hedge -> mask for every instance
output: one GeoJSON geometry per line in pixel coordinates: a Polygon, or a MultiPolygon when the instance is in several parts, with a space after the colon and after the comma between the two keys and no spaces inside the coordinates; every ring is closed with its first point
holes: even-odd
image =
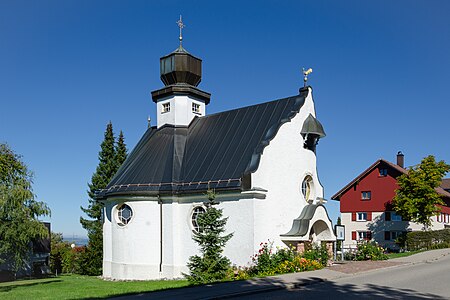
{"type": "Polygon", "coordinates": [[[429,249],[447,248],[450,247],[450,229],[441,229],[443,230],[429,231],[420,231],[408,232],[404,238],[399,240],[400,246],[405,246],[407,250],[411,251],[429,249]]]}

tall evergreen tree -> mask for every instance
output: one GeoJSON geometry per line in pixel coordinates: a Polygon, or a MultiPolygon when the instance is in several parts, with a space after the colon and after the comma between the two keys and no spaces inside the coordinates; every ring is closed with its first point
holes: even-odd
{"type": "Polygon", "coordinates": [[[103,205],[99,202],[95,200],[95,192],[106,187],[117,171],[121,163],[126,159],[126,147],[124,141],[123,133],[121,132],[116,145],[111,121],[107,126],[104,136],[104,140],[101,144],[101,150],[98,155],[99,163],[95,172],[92,177],[88,192],[89,200],[89,204],[87,208],[80,207],[82,210],[90,219],[80,217],[80,221],[82,225],[88,232],[89,241],[83,258],[82,269],[83,273],[90,275],[100,275],[102,270],[103,250],[102,221],[102,211],[103,205]]]}
{"type": "Polygon", "coordinates": [[[200,229],[198,232],[194,231],[193,240],[199,244],[201,255],[191,256],[187,265],[190,271],[190,275],[185,275],[189,281],[195,284],[216,282],[225,279],[229,270],[231,262],[228,258],[222,255],[223,249],[228,240],[234,235],[232,234],[223,235],[228,218],[222,218],[222,209],[217,209],[212,206],[219,203],[215,201],[215,195],[214,191],[209,190],[207,194],[208,200],[204,205],[207,207],[206,212],[198,216],[198,222],[200,229]]]}
{"type": "Polygon", "coordinates": [[[127,152],[126,145],[124,141],[123,131],[120,131],[118,139],[116,144],[115,151],[115,160],[117,171],[123,163],[127,157],[127,152]]]}

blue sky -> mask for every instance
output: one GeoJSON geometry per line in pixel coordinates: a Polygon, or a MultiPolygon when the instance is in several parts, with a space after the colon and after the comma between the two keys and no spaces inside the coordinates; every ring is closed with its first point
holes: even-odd
{"type": "MultiPolygon", "coordinates": [[[[319,175],[328,198],[380,157],[393,161],[398,150],[404,151],[406,165],[416,164],[426,155],[431,154],[450,163],[449,116],[450,108],[448,90],[450,75],[450,1],[228,1],[217,3],[213,1],[37,1],[1,0],[0,5],[0,142],[7,142],[24,160],[35,174],[34,190],[39,200],[47,202],[51,206],[53,230],[69,236],[86,234],[79,224],[80,205],[87,205],[87,185],[98,163],[97,155],[106,125],[111,120],[116,132],[123,130],[130,150],[146,129],[148,114],[156,122],[155,107],[149,92],[163,86],[159,78],[159,58],[178,47],[177,19],[181,13],[185,22],[184,45],[189,52],[203,59],[203,78],[200,88],[212,93],[208,114],[294,95],[302,84],[301,67],[312,67],[314,71],[309,82],[313,87],[317,114],[328,136],[321,140],[317,150],[319,175]]],[[[333,222],[338,217],[338,203],[330,200],[327,205],[333,222]]]]}

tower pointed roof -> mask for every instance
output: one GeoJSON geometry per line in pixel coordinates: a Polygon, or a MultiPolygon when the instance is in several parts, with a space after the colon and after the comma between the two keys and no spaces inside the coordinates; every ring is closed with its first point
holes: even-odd
{"type": "Polygon", "coordinates": [[[210,94],[201,90],[196,87],[200,84],[202,77],[202,60],[188,52],[182,45],[182,30],[185,26],[181,19],[177,23],[180,28],[179,47],[169,54],[160,58],[160,77],[165,86],[161,89],[152,92],[152,97],[154,102],[157,102],[161,99],[174,94],[192,95],[208,104],[210,101],[210,94]]]}

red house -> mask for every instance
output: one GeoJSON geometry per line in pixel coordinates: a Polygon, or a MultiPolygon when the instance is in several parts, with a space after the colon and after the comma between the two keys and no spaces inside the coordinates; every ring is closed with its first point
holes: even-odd
{"type": "MultiPolygon", "coordinates": [[[[397,155],[397,165],[381,158],[373,164],[344,187],[331,198],[340,202],[341,221],[345,228],[346,234],[344,243],[344,247],[356,247],[358,240],[374,240],[384,247],[394,249],[396,249],[395,240],[402,232],[414,230],[423,230],[422,225],[413,222],[405,221],[393,211],[391,201],[395,195],[395,191],[398,187],[396,178],[408,171],[404,167],[404,156],[400,151],[397,155]]],[[[432,229],[436,230],[450,227],[450,178],[443,180],[441,187],[435,189],[443,198],[447,205],[441,207],[441,214],[437,216],[432,217],[432,229]]]]}

